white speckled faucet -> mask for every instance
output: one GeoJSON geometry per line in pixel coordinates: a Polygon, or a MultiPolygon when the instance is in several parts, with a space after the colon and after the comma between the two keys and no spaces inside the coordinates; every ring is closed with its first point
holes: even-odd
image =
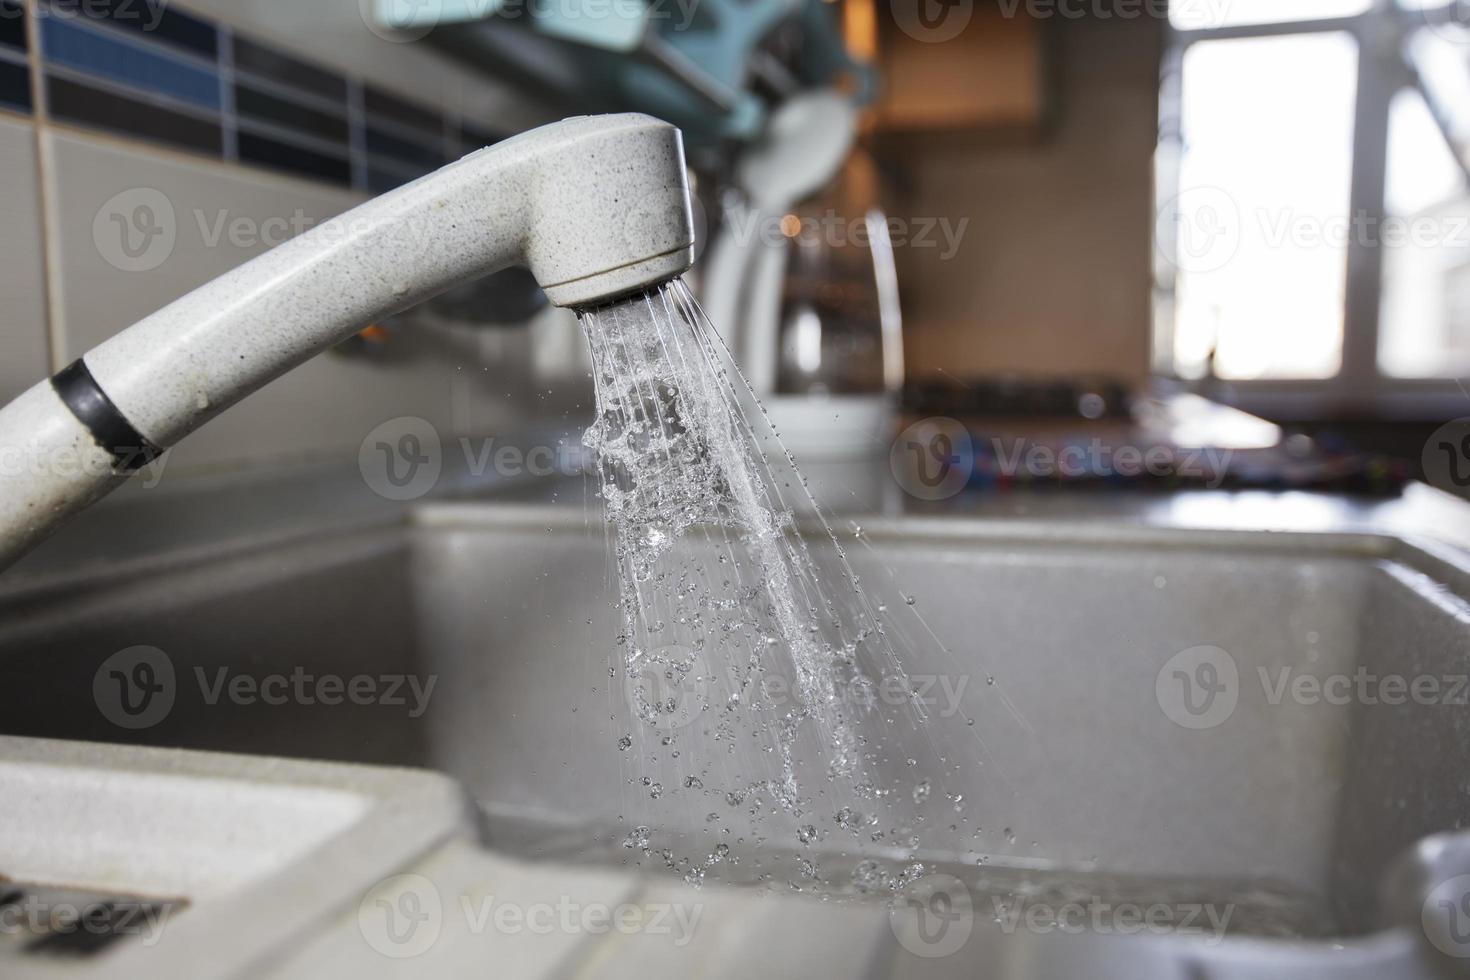
{"type": "Polygon", "coordinates": [[[398,312],[467,279],[519,264],[528,267],[557,306],[589,307],[683,274],[691,264],[693,239],[681,138],[676,128],[644,115],[627,114],[573,118],[522,134],[343,214],[202,287],[110,339],[56,376],[27,391],[0,411],[0,569],[6,567],[66,519],[116,487],[131,471],[266,383],[381,317],[398,312]]]}

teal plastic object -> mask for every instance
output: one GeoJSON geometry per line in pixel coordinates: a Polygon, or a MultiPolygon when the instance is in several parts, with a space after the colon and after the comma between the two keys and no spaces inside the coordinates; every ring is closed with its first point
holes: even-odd
{"type": "Polygon", "coordinates": [[[374,0],[378,19],[383,25],[408,30],[488,19],[505,11],[506,22],[585,49],[579,61],[582,89],[602,110],[618,108],[648,113],[679,125],[691,146],[707,145],[730,139],[751,141],[764,130],[766,103],[748,90],[749,66],[756,49],[779,23],[796,18],[806,39],[796,81],[802,88],[827,86],[843,73],[856,77],[858,102],[870,102],[876,86],[872,70],[849,59],[827,6],[822,0],[558,0],[548,3],[518,0],[517,16],[511,20],[506,0],[374,0]]]}
{"type": "MultiPolygon", "coordinates": [[[[830,86],[842,73],[858,78],[857,99],[870,102],[875,88],[872,71],[850,60],[826,4],[818,0],[659,0],[643,9],[641,40],[634,46],[628,41],[626,19],[577,17],[573,2],[548,3],[549,10],[535,18],[537,30],[616,55],[598,65],[603,82],[620,97],[620,105],[663,118],[681,127],[691,145],[706,145],[729,139],[744,141],[760,136],[766,121],[766,102],[748,90],[749,65],[756,49],[779,23],[794,18],[800,22],[805,40],[796,83],[803,88],[830,86]],[[600,37],[588,29],[600,28],[600,37]]],[[[581,0],[599,5],[607,0],[581,0]]]]}

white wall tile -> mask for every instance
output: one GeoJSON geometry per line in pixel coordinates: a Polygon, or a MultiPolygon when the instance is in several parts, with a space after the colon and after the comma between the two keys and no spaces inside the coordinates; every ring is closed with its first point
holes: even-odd
{"type": "MultiPolygon", "coordinates": [[[[361,199],[351,192],[89,137],[53,132],[47,136],[58,196],[55,224],[59,305],[53,312],[63,361],[70,360],[171,301],[268,249],[267,242],[230,238],[230,223],[242,218],[251,229],[273,218],[281,230],[301,217],[317,222],[351,207],[361,199]],[[173,214],[153,215],[176,228],[176,243],[156,269],[127,272],[114,263],[122,232],[111,216],[119,213],[126,222],[136,208],[125,196],[141,187],[162,191],[173,214]]],[[[379,364],[328,353],[285,375],[186,440],[173,456],[173,468],[289,457],[351,454],[378,423],[398,415],[416,415],[427,419],[447,433],[455,430],[453,380],[461,367],[457,354],[440,357],[413,344],[415,357],[407,363],[379,364]]]]}
{"type": "Polygon", "coordinates": [[[0,405],[49,374],[47,340],[43,242],[41,231],[35,136],[31,124],[0,119],[0,211],[0,312],[0,405]]]}

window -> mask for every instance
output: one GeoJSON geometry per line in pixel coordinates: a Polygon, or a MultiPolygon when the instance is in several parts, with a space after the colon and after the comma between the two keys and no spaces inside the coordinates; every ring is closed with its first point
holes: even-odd
{"type": "Polygon", "coordinates": [[[1357,48],[1351,34],[1331,34],[1212,41],[1191,46],[1183,63],[1183,150],[1179,167],[1179,187],[1190,189],[1179,203],[1176,351],[1182,372],[1198,376],[1210,371],[1224,379],[1332,377],[1339,371],[1341,355],[1357,48]]]}
{"type": "Polygon", "coordinates": [[[1399,378],[1470,376],[1470,204],[1465,175],[1420,92],[1405,89],[1396,95],[1390,114],[1385,220],[1383,239],[1383,293],[1379,332],[1378,363],[1384,375],[1399,378]]]}
{"type": "Polygon", "coordinates": [[[1450,0],[1177,0],[1170,8],[1173,39],[1161,88],[1161,136],[1156,161],[1155,361],[1158,371],[1185,379],[1220,380],[1237,403],[1269,415],[1286,400],[1300,418],[1352,407],[1438,415],[1450,404],[1462,415],[1464,396],[1455,380],[1470,374],[1470,18],[1450,0]]]}

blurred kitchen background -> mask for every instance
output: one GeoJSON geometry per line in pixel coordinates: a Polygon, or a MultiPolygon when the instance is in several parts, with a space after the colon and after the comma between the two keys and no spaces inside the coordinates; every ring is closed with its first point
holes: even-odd
{"type": "MultiPolygon", "coordinates": [[[[1203,486],[1326,489],[1390,497],[1415,478],[1464,494],[1470,461],[1451,420],[1470,414],[1470,31],[1466,5],[1421,0],[650,0],[0,0],[1,402],[135,321],[293,234],[483,146],[564,115],[638,109],[683,127],[699,206],[700,259],[690,280],[800,459],[925,456],[969,435],[975,459],[952,493],[1000,493],[1015,485],[1113,490],[1203,486]],[[1008,466],[1008,447],[1077,448],[1077,467],[1008,466]],[[1163,462],[1126,472],[1095,449],[1161,450],[1163,462]],[[1225,466],[1188,466],[1204,448],[1231,452],[1225,466]],[[917,422],[918,442],[893,438],[917,422]]],[[[574,316],[548,307],[529,276],[506,272],[385,322],[272,384],[171,452],[164,484],[240,493],[243,482],[320,471],[354,471],[369,434],[399,416],[427,419],[448,446],[461,436],[568,449],[590,418],[589,362],[574,316]]],[[[117,506],[147,507],[150,487],[130,487],[117,506]]],[[[86,532],[70,531],[49,547],[84,549],[86,532]]],[[[243,505],[209,511],[217,520],[248,521],[243,505]]],[[[323,491],[318,512],[352,506],[323,491]]]]}

